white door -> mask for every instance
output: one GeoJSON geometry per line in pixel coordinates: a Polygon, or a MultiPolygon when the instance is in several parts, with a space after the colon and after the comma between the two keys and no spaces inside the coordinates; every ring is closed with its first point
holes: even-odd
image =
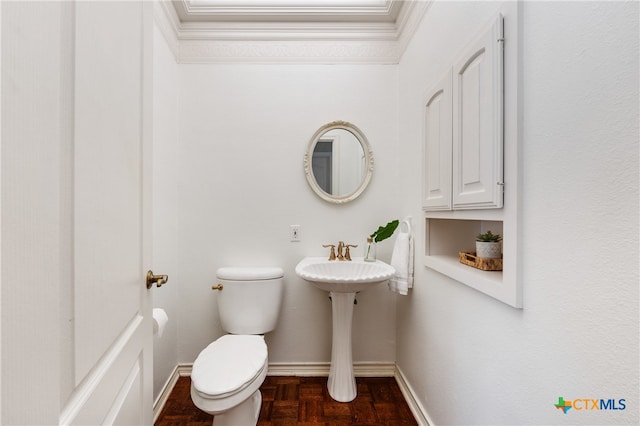
{"type": "Polygon", "coordinates": [[[145,285],[145,275],[150,259],[150,173],[152,58],[152,6],[151,2],[0,2],[2,112],[2,235],[1,267],[2,289],[2,343],[1,424],[112,424],[147,425],[152,423],[152,332],[150,292],[145,285]]]}
{"type": "Polygon", "coordinates": [[[150,200],[149,193],[151,80],[152,18],[149,5],[142,2],[77,2],[75,6],[75,54],[74,201],[74,330],[73,374],[75,390],[61,417],[62,424],[152,424],[152,337],[150,292],[145,285],[145,274],[149,259],[150,200]]]}
{"type": "Polygon", "coordinates": [[[73,397],[63,409],[61,424],[152,424],[152,336],[150,292],[145,285],[145,272],[149,264],[150,190],[151,86],[152,19],[150,5],[142,2],[76,2],[75,7],[74,132],[73,185],[74,279],[73,302],[73,397]]]}
{"type": "Polygon", "coordinates": [[[454,66],[453,89],[453,209],[499,208],[503,206],[503,47],[503,19],[500,15],[491,27],[486,30],[468,46],[454,66]]]}
{"type": "Polygon", "coordinates": [[[452,151],[452,83],[451,70],[449,70],[443,78],[428,92],[425,103],[423,154],[424,158],[423,175],[423,207],[425,211],[440,210],[451,210],[452,151]]]}

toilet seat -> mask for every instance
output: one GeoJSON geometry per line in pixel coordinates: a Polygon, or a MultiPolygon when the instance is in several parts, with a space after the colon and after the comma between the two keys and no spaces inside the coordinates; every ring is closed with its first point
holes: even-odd
{"type": "Polygon", "coordinates": [[[241,392],[255,382],[258,377],[266,375],[268,353],[264,337],[260,335],[225,335],[208,345],[198,356],[193,365],[191,376],[192,390],[196,391],[200,398],[210,400],[229,398],[241,392]]]}

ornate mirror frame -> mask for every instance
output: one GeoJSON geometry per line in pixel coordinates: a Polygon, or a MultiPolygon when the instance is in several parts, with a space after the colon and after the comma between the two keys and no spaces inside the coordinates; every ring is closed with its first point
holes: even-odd
{"type": "Polygon", "coordinates": [[[312,189],[319,197],[328,202],[336,204],[343,204],[352,201],[362,194],[368,185],[372,177],[374,164],[373,153],[367,139],[362,131],[356,126],[348,122],[342,121],[334,121],[323,126],[318,129],[311,138],[306,152],[304,156],[304,169],[307,181],[312,189]],[[348,131],[357,139],[361,146],[364,154],[364,173],[360,185],[353,191],[344,195],[333,195],[326,192],[319,185],[314,175],[312,167],[312,159],[316,145],[324,134],[335,129],[340,129],[348,131]]]}

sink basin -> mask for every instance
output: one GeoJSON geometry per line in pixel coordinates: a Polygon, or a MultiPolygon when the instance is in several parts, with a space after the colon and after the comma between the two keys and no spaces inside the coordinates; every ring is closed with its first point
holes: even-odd
{"type": "Polygon", "coordinates": [[[355,258],[351,261],[330,261],[325,257],[307,257],[298,263],[295,269],[296,274],[318,288],[329,292],[346,293],[355,293],[366,289],[370,287],[388,280],[395,274],[395,269],[391,266],[381,261],[371,262],[365,262],[363,258],[355,258]]]}

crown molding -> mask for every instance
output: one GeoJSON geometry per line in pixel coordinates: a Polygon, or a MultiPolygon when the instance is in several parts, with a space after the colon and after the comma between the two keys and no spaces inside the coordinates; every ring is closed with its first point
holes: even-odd
{"type": "Polygon", "coordinates": [[[306,22],[329,21],[379,21],[394,22],[405,1],[389,0],[308,0],[270,0],[269,2],[252,0],[172,0],[181,21],[231,21],[236,22],[259,21],[291,21],[306,22]]]}
{"type": "Polygon", "coordinates": [[[175,3],[161,0],[156,2],[155,18],[178,63],[300,63],[397,64],[431,1],[406,0],[402,8],[394,10],[394,22],[356,21],[336,21],[326,22],[317,19],[312,22],[302,22],[290,20],[284,22],[254,21],[225,21],[195,20],[183,21],[174,4],[185,4],[179,1],[175,3]]]}
{"type": "Polygon", "coordinates": [[[163,1],[156,1],[153,8],[154,18],[157,26],[168,45],[176,61],[178,61],[180,45],[180,42],[178,38],[179,23],[179,19],[174,9],[169,2],[163,1]]]}
{"type": "Polygon", "coordinates": [[[396,64],[399,53],[397,44],[390,42],[383,43],[361,42],[326,42],[318,41],[296,42],[274,42],[195,40],[181,40],[178,63],[295,63],[318,64],[338,63],[359,64],[396,64]]]}

